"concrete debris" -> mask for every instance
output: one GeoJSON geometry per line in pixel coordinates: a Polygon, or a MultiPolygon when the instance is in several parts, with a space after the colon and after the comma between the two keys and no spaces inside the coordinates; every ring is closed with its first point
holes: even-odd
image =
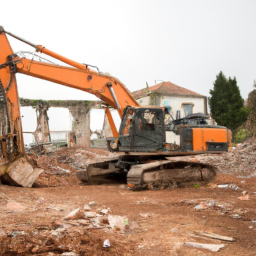
{"type": "Polygon", "coordinates": [[[238,197],[238,199],[243,200],[249,200],[249,195],[248,194],[244,194],[246,195],[242,195],[241,197],[238,197]]]}
{"type": "Polygon", "coordinates": [[[149,213],[144,213],[146,214],[141,213],[138,215],[144,218],[152,217],[151,216],[151,214],[149,213]]]}
{"type": "Polygon", "coordinates": [[[90,201],[92,202],[89,202],[89,206],[96,206],[97,204],[98,203],[94,201],[90,201]]]}
{"type": "Polygon", "coordinates": [[[1,165],[4,170],[2,170],[1,177],[2,182],[9,185],[17,185],[17,184],[24,187],[32,187],[33,184],[38,177],[43,171],[43,169],[39,168],[33,168],[33,166],[24,158],[26,157],[22,157],[15,160],[15,161],[5,165],[1,165]]]}
{"type": "Polygon", "coordinates": [[[205,201],[199,202],[201,203],[197,205],[193,208],[196,210],[201,210],[209,208],[215,206],[217,206],[217,202],[212,200],[210,201],[205,201]]]}
{"type": "Polygon", "coordinates": [[[79,219],[80,212],[80,208],[78,208],[76,209],[67,215],[64,219],[67,220],[74,220],[79,219]]]}
{"type": "Polygon", "coordinates": [[[95,218],[96,217],[96,213],[94,212],[85,212],[85,218],[95,218]]]}
{"type": "Polygon", "coordinates": [[[225,185],[218,185],[219,188],[228,188],[230,186],[227,184],[223,184],[225,185]]]}
{"type": "MultiPolygon", "coordinates": [[[[226,213],[232,210],[235,207],[230,203],[223,202],[219,202],[212,200],[202,200],[201,198],[201,202],[193,207],[195,208],[193,209],[198,210],[203,210],[208,209],[213,210],[217,210],[219,213],[220,214],[226,213]]],[[[194,199],[193,202],[195,201],[194,199]]]]}
{"type": "Polygon", "coordinates": [[[73,252],[66,252],[61,254],[63,256],[79,256],[79,255],[73,252]]]}
{"type": "Polygon", "coordinates": [[[225,184],[221,185],[217,185],[218,188],[230,188],[234,190],[238,190],[240,188],[235,184],[225,184]]]}
{"type": "Polygon", "coordinates": [[[206,203],[203,202],[199,204],[194,207],[195,210],[201,210],[206,209],[210,206],[206,203]]]}
{"type": "Polygon", "coordinates": [[[80,219],[78,222],[83,225],[87,226],[91,223],[87,220],[80,219]]]}
{"type": "Polygon", "coordinates": [[[87,181],[87,174],[86,172],[88,164],[106,159],[115,156],[116,153],[112,153],[104,150],[91,149],[92,151],[84,150],[86,149],[68,148],[62,148],[49,155],[43,155],[31,154],[27,156],[29,162],[34,168],[34,170],[39,167],[42,171],[37,178],[36,176],[33,187],[48,187],[61,186],[76,185],[80,184],[82,180],[87,181]],[[82,175],[81,177],[78,175],[82,175]]]}
{"type": "Polygon", "coordinates": [[[57,220],[52,223],[52,228],[55,229],[62,228],[63,227],[63,223],[57,220]]]}
{"type": "Polygon", "coordinates": [[[249,212],[249,209],[237,209],[235,210],[234,211],[234,212],[241,215],[246,213],[249,212]]]}
{"type": "Polygon", "coordinates": [[[243,218],[238,214],[234,214],[230,216],[235,219],[238,219],[243,218]]]}
{"type": "Polygon", "coordinates": [[[52,167],[53,169],[57,169],[65,173],[70,173],[70,170],[62,168],[58,166],[59,167],[52,167]]]}
{"type": "Polygon", "coordinates": [[[108,218],[109,224],[114,231],[121,231],[123,233],[125,230],[126,226],[128,226],[128,218],[124,216],[113,215],[109,215],[108,218]]]}
{"type": "Polygon", "coordinates": [[[7,205],[7,209],[11,210],[12,211],[21,211],[27,208],[26,207],[26,206],[23,205],[19,203],[15,202],[8,202],[7,205]]]}
{"type": "Polygon", "coordinates": [[[107,214],[108,214],[108,209],[103,209],[99,212],[104,215],[107,214]]]}
{"type": "Polygon", "coordinates": [[[245,195],[247,194],[247,191],[244,191],[241,193],[243,197],[245,195]]]}
{"type": "Polygon", "coordinates": [[[103,244],[103,247],[106,248],[110,247],[110,244],[109,239],[106,239],[103,244]]]}
{"type": "Polygon", "coordinates": [[[84,205],[84,210],[89,211],[91,210],[91,207],[87,204],[84,205]]]}
{"type": "Polygon", "coordinates": [[[256,140],[252,138],[241,144],[241,146],[236,149],[230,151],[222,154],[218,156],[206,155],[200,155],[196,156],[196,159],[201,162],[210,164],[214,165],[219,168],[220,173],[236,175],[239,178],[250,178],[256,176],[256,140]]]}
{"type": "Polygon", "coordinates": [[[224,244],[207,244],[201,243],[189,242],[185,242],[184,246],[195,248],[201,249],[205,249],[215,252],[219,251],[219,250],[225,246],[224,244]]]}

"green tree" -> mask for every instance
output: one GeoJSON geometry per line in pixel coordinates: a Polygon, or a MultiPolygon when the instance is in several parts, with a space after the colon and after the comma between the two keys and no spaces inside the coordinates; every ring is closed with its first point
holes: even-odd
{"type": "Polygon", "coordinates": [[[208,98],[212,117],[214,118],[219,125],[225,126],[233,131],[235,131],[242,123],[246,121],[249,113],[249,108],[242,106],[244,101],[240,93],[239,87],[237,86],[237,82],[235,76],[233,79],[229,77],[228,80],[224,75],[221,70],[220,73],[216,77],[214,84],[213,90],[210,90],[211,97],[208,98]]]}

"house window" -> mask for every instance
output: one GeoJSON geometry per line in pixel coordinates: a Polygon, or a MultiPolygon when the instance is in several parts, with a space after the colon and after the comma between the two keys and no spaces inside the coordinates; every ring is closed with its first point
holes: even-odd
{"type": "Polygon", "coordinates": [[[185,117],[193,113],[193,108],[194,104],[192,103],[182,103],[182,105],[184,112],[184,117],[185,117]]]}

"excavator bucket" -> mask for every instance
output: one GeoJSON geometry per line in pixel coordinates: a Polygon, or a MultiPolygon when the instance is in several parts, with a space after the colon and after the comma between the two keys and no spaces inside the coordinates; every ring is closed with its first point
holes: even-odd
{"type": "Polygon", "coordinates": [[[3,165],[0,166],[0,173],[2,173],[1,178],[2,182],[6,184],[15,186],[32,187],[32,186],[34,182],[43,170],[43,169],[38,168],[34,168],[28,163],[24,157],[20,158],[19,158],[13,162],[3,165]]]}

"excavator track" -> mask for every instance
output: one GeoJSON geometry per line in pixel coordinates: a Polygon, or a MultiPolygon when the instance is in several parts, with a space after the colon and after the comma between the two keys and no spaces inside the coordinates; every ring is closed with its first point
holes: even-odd
{"type": "Polygon", "coordinates": [[[150,163],[135,165],[130,169],[127,175],[127,182],[128,186],[131,190],[152,189],[164,189],[183,186],[187,184],[193,183],[193,184],[197,183],[208,182],[212,181],[216,177],[217,168],[211,165],[201,163],[197,162],[196,163],[192,162],[180,161],[176,162],[169,160],[163,160],[150,163]]]}
{"type": "Polygon", "coordinates": [[[211,165],[198,162],[181,161],[163,160],[153,160],[137,164],[134,162],[130,165],[130,169],[122,169],[118,164],[121,159],[117,159],[90,164],[87,168],[87,170],[82,172],[78,176],[81,180],[85,181],[89,184],[93,184],[95,180],[102,180],[107,177],[108,183],[113,174],[121,175],[122,174],[126,174],[126,179],[128,187],[132,190],[153,189],[166,189],[176,187],[181,187],[190,184],[206,183],[211,181],[215,178],[218,168],[211,165]]]}

